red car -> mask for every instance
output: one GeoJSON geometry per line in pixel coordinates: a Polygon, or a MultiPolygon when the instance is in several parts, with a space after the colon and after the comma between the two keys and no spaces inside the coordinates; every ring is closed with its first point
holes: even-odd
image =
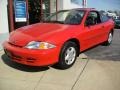
{"type": "Polygon", "coordinates": [[[98,11],[94,9],[87,8],[85,9],[79,8],[81,9],[63,10],[56,13],[55,13],[44,20],[44,22],[31,25],[20,28],[16,30],[11,33],[8,41],[4,42],[3,46],[4,46],[5,53],[14,61],[23,64],[33,66],[43,66],[56,64],[62,69],[66,69],[72,66],[80,52],[81,52],[85,50],[98,44],[110,45],[112,41],[114,29],[114,21],[110,19],[109,18],[98,11]]]}

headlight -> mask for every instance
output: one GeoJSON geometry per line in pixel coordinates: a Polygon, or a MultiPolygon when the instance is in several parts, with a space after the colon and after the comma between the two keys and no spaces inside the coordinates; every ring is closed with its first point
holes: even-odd
{"type": "Polygon", "coordinates": [[[45,42],[41,42],[31,41],[33,42],[29,42],[25,47],[25,48],[32,49],[49,49],[57,47],[56,46],[52,44],[45,42]]]}

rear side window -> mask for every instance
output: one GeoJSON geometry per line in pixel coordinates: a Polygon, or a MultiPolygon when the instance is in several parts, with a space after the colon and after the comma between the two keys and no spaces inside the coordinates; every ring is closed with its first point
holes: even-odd
{"type": "Polygon", "coordinates": [[[104,22],[108,21],[110,19],[107,15],[101,14],[101,21],[104,22]]]}

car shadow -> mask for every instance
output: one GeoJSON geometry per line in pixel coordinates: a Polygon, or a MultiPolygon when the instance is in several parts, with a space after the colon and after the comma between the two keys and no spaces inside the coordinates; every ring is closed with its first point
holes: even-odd
{"type": "Polygon", "coordinates": [[[104,60],[111,61],[120,61],[120,51],[117,47],[119,46],[115,47],[116,46],[112,44],[112,45],[105,47],[107,46],[102,46],[100,45],[89,49],[83,52],[87,57],[88,59],[93,60],[103,60],[106,61],[104,60]]]}
{"type": "Polygon", "coordinates": [[[15,69],[26,72],[37,72],[49,70],[49,67],[37,67],[24,65],[14,62],[13,61],[9,59],[7,55],[3,54],[2,57],[3,62],[7,65],[15,69]]]}
{"type": "Polygon", "coordinates": [[[83,52],[90,60],[103,60],[106,61],[104,60],[113,61],[120,61],[120,38],[119,40],[120,32],[119,34],[120,31],[119,30],[115,30],[112,44],[110,46],[106,46],[98,45],[83,52]]]}

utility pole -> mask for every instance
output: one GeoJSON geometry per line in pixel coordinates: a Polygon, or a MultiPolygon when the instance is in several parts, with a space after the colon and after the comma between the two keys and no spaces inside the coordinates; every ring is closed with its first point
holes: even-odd
{"type": "Polygon", "coordinates": [[[87,0],[82,0],[82,4],[83,8],[87,8],[87,0]]]}

